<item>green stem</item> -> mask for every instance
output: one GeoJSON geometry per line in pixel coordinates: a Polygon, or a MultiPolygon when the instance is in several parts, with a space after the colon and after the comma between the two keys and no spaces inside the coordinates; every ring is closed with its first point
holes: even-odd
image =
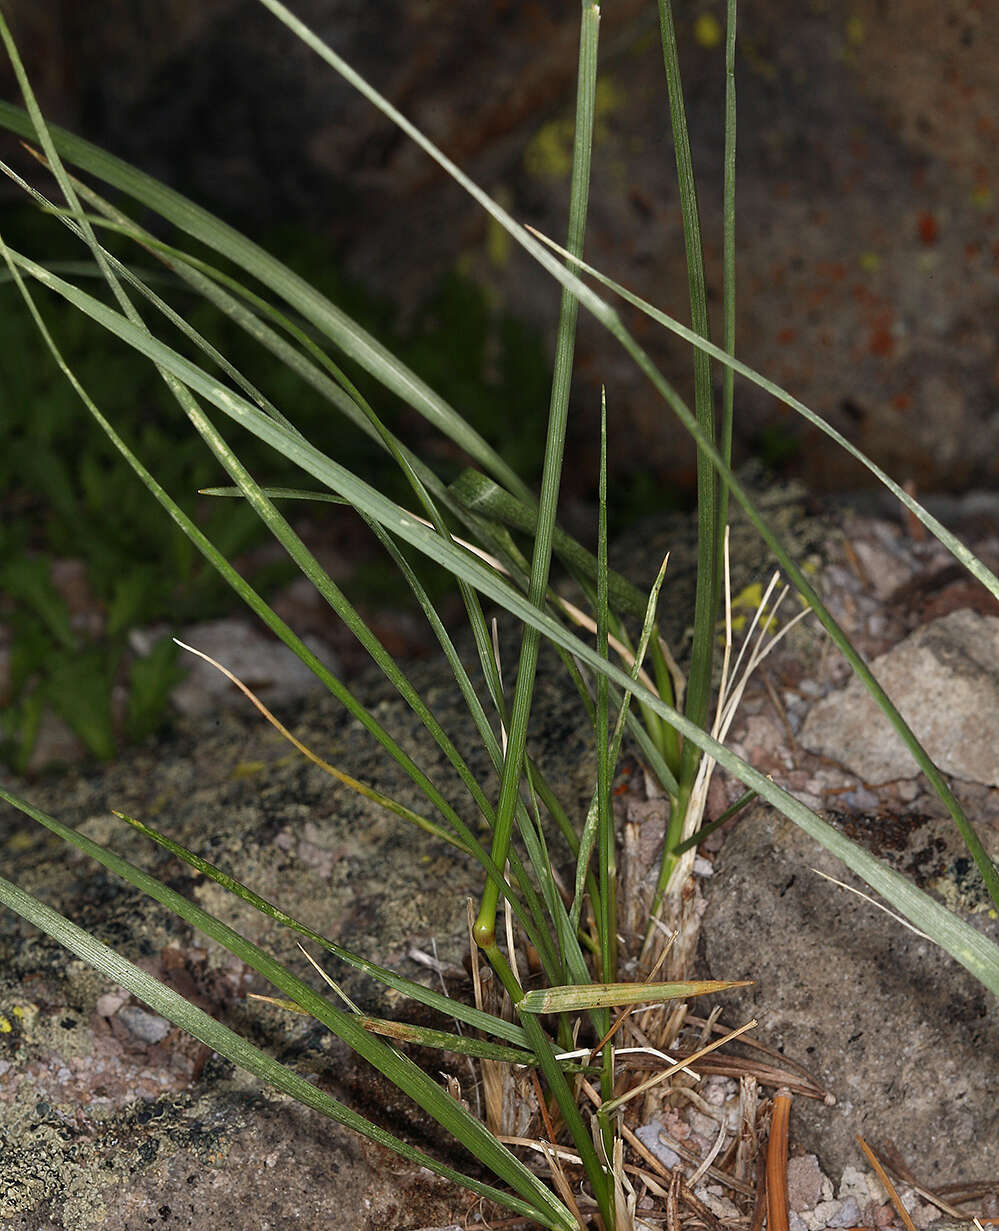
{"type": "MultiPolygon", "coordinates": [[[[718,593],[718,478],[710,459],[701,448],[697,453],[698,518],[698,567],[696,588],[693,647],[685,710],[687,716],[701,728],[706,724],[709,705],[714,648],[714,632],[718,593]]],[[[705,338],[710,337],[700,224],[691,150],[685,114],[680,68],[670,0],[659,0],[660,29],[669,100],[683,227],[693,330],[705,338]]],[[[703,351],[694,350],[695,415],[702,432],[713,444],[715,433],[710,359],[703,351]]],[[[683,748],[680,782],[693,782],[701,755],[689,742],[683,748]]]]}
{"type": "MultiPolygon", "coordinates": [[[[532,606],[543,608],[547,589],[557,502],[560,484],[578,306],[578,299],[563,287],[540,501],[528,596],[532,606]]],[[[588,200],[595,96],[599,6],[584,2],[581,27],[575,135],[567,250],[575,255],[582,252],[588,200]]],[[[526,626],[522,642],[491,854],[500,867],[505,863],[510,845],[521,776],[540,637],[538,631],[526,626]]],[[[474,930],[476,943],[486,949],[494,940],[498,895],[494,884],[486,884],[474,930]]]]}

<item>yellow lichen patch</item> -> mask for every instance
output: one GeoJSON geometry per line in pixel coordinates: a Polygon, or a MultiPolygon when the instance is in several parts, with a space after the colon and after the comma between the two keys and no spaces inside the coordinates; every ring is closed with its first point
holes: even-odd
{"type": "Polygon", "coordinates": [[[231,771],[230,778],[233,780],[240,780],[252,777],[266,770],[267,766],[265,762],[259,761],[244,761],[236,764],[231,771]]]}
{"type": "Polygon", "coordinates": [[[872,273],[877,271],[880,267],[881,259],[878,253],[872,251],[868,251],[860,254],[858,259],[860,267],[865,272],[872,273]]]}
{"type": "MultiPolygon", "coordinates": [[[[563,117],[544,124],[529,141],[523,156],[525,169],[532,177],[544,179],[567,178],[571,173],[573,152],[574,124],[571,119],[563,117]]],[[[607,118],[620,108],[626,97],[612,76],[605,76],[597,82],[594,101],[594,144],[599,144],[609,136],[610,131],[606,123],[607,118]]]]}
{"type": "Polygon", "coordinates": [[[525,169],[532,177],[546,179],[566,178],[571,173],[573,130],[572,123],[564,119],[549,121],[537,131],[528,144],[523,155],[525,169]]]}
{"type": "MultiPolygon", "coordinates": [[[[39,1007],[31,1002],[21,1005],[13,1005],[10,1010],[10,1017],[20,1028],[23,1034],[29,1034],[35,1025],[39,1015],[39,1007]]],[[[7,1023],[7,1028],[0,1027],[0,1033],[10,1033],[11,1025],[8,1019],[4,1018],[7,1023]]]]}
{"type": "Polygon", "coordinates": [[[8,1034],[12,1032],[13,1027],[9,1019],[0,1013],[0,1034],[8,1034]]]}
{"type": "Polygon", "coordinates": [[[707,49],[713,49],[721,44],[723,37],[723,30],[721,24],[713,14],[707,13],[702,13],[695,20],[693,30],[695,39],[699,45],[707,49]]]}
{"type": "MultiPolygon", "coordinates": [[[[597,120],[605,119],[620,109],[624,102],[626,97],[613,76],[608,75],[603,77],[597,82],[594,103],[594,113],[597,120]]],[[[598,140],[601,135],[599,128],[597,134],[598,140]]]]}
{"type": "Polygon", "coordinates": [[[853,47],[857,47],[864,43],[866,33],[865,24],[862,18],[858,15],[854,14],[849,17],[846,24],[846,38],[848,43],[853,47]]]}
{"type": "MultiPolygon", "coordinates": [[[[759,609],[763,599],[763,589],[761,584],[757,582],[745,587],[731,599],[732,619],[732,626],[733,632],[740,632],[745,628],[759,609]]],[[[776,631],[776,622],[771,618],[760,623],[769,631],[776,631]]]]}

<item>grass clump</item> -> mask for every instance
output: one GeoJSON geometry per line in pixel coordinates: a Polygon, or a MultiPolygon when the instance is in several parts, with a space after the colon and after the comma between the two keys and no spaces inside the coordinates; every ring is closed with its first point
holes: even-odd
{"type": "MultiPolygon", "coordinates": [[[[0,900],[212,1048],[318,1111],[545,1228],[634,1226],[637,1193],[624,1149],[638,1150],[625,1110],[649,1088],[710,1055],[718,1044],[708,1018],[700,1045],[676,1061],[662,1055],[677,1040],[687,1009],[660,1010],[730,984],[691,983],[674,972],[661,921],[683,921],[683,892],[701,827],[710,772],[717,763],[823,844],[993,991],[999,991],[999,953],[994,945],[729,751],[723,744],[746,674],[769,646],[771,613],[762,614],[734,663],[728,643],[715,695],[716,626],[727,601],[727,502],[738,501],[800,595],[880,703],[953,816],[995,902],[999,903],[999,877],[950,790],[729,466],[735,373],[755,382],[827,432],[818,415],[734,358],[734,1],[726,28],[725,276],[722,345],[709,341],[699,219],[670,4],[658,5],[690,282],[692,329],[670,318],[583,262],[596,93],[599,8],[582,3],[569,222],[564,247],[526,231],[277,0],[260,0],[275,17],[421,146],[561,287],[561,307],[538,494],[520,471],[436,388],[334,302],[256,244],[140,172],[44,122],[2,18],[0,28],[25,95],[26,111],[0,106],[0,123],[36,142],[60,192],[59,204],[22,185],[77,238],[108,291],[104,299],[0,240],[5,263],[27,309],[67,380],[106,438],[198,553],[298,656],[409,776],[423,800],[420,811],[383,797],[378,802],[476,860],[483,885],[472,928],[478,961],[491,969],[503,1003],[470,1005],[422,987],[347,951],[137,817],[130,822],[198,871],[273,919],[409,997],[477,1030],[487,1112],[480,1118],[404,1054],[402,1039],[456,1052],[469,1047],[455,1035],[379,1023],[336,1001],[168,886],[2,788],[7,801],[216,940],[270,982],[288,1006],[312,1015],[385,1076],[477,1158],[483,1174],[466,1176],[328,1096],[7,880],[0,881],[0,900]],[[576,324],[580,307],[608,328],[684,426],[697,449],[699,562],[691,669],[683,681],[657,631],[656,613],[665,566],[648,596],[609,570],[604,406],[598,550],[591,556],[556,525],[576,324]],[[357,696],[287,626],[161,481],[86,388],[40,311],[39,287],[94,321],[153,367],[224,481],[210,490],[222,506],[259,518],[419,717],[475,810],[472,825],[357,696]],[[296,533],[285,512],[293,499],[344,502],[368,525],[398,569],[438,639],[473,727],[500,785],[488,795],[429,705],[296,533]],[[393,464],[394,482],[377,484],[317,437],[173,307],[143,273],[102,241],[126,241],[215,308],[393,464]],[[575,816],[530,756],[528,733],[542,639],[556,647],[592,724],[597,767],[588,809],[575,816]],[[613,774],[626,736],[664,787],[670,806],[661,866],[646,900],[622,903],[616,895],[622,857],[611,805],[613,774]],[[662,376],[593,280],[685,338],[694,347],[695,405],[691,410],[662,376]],[[475,685],[425,585],[424,561],[445,569],[464,605],[484,686],[475,685]],[[400,398],[468,463],[456,478],[401,438],[378,408],[385,397],[400,398]],[[167,244],[69,172],[73,165],[177,227],[182,238],[167,244]],[[514,615],[520,628],[516,673],[509,685],[483,601],[514,615]],[[503,1091],[514,1084],[535,1117],[530,1141],[510,1134],[503,1091]],[[573,573],[589,609],[570,608],[550,587],[555,556],[573,573]],[[646,1080],[626,1057],[633,1043],[660,1068],[646,1080]],[[712,364],[724,370],[719,428],[712,396],[712,364]],[[274,462],[257,463],[244,444],[251,437],[274,462]],[[532,1148],[546,1161],[544,1176],[526,1164],[532,1148]],[[290,488],[274,480],[286,465],[295,473],[290,488]]],[[[885,476],[878,476],[996,594],[999,581],[885,476]]],[[[641,1178],[647,1189],[675,1201],[656,1179],[652,1169],[641,1178]]],[[[364,792],[345,767],[324,767],[364,792]]]]}

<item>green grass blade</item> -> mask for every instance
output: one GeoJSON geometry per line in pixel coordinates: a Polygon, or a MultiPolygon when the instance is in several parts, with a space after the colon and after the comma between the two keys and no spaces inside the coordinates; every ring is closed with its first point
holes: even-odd
{"type": "Polygon", "coordinates": [[[359,1026],[356,1014],[341,1011],[272,957],[207,912],[124,859],[0,788],[0,796],[42,825],[160,903],[237,956],[333,1032],[411,1098],[499,1177],[527,1200],[557,1219],[561,1206],[546,1188],[458,1102],[452,1098],[416,1065],[359,1026]]]}
{"type": "MultiPolygon", "coordinates": [[[[0,235],[0,249],[45,341],[63,372],[103,431],[150,491],[184,533],[242,599],[348,709],[408,775],[478,858],[488,877],[496,880],[505,892],[506,882],[477,839],[428,777],[346,687],[308,648],[245,581],[153,477],[123,441],[82,388],[56,346],[24,284],[13,257],[0,235]]],[[[135,336],[149,341],[153,351],[164,356],[167,350],[113,312],[135,336]]],[[[521,904],[510,898],[512,907],[525,928],[530,930],[530,921],[524,917],[521,904]]],[[[291,433],[289,438],[304,443],[297,433],[291,433]]],[[[286,431],[280,424],[274,424],[279,430],[286,431]]],[[[87,296],[92,305],[99,302],[87,296]]],[[[216,391],[223,387],[214,383],[216,391]]]]}
{"type": "MultiPolygon", "coordinates": [[[[419,412],[502,483],[524,499],[531,499],[526,486],[493,449],[436,393],[355,322],[290,269],[228,225],[146,174],[74,135],[51,124],[48,128],[55,147],[64,158],[136,199],[191,236],[214,249],[276,292],[349,356],[390,390],[419,412]]],[[[19,108],[0,101],[0,125],[30,140],[38,135],[30,118],[19,108]]]]}
{"type": "MultiPolygon", "coordinates": [[[[675,798],[679,794],[680,788],[672,767],[665,759],[662,748],[646,728],[648,714],[654,712],[646,710],[641,718],[629,711],[626,716],[626,728],[631,738],[635,741],[653,773],[668,795],[675,798]]],[[[667,724],[664,729],[670,733],[675,741],[676,731],[667,724]]]]}
{"type": "MultiPolygon", "coordinates": [[[[685,708],[687,715],[700,726],[706,726],[710,700],[720,573],[719,565],[724,527],[718,524],[718,476],[710,458],[699,448],[697,458],[697,484],[698,564],[696,584],[693,645],[685,708]]],[[[658,0],[661,39],[667,84],[683,228],[693,331],[706,338],[710,337],[699,212],[672,11],[671,0],[658,0]]],[[[710,359],[703,350],[694,350],[695,415],[703,436],[714,443],[715,431],[710,359]]],[[[673,808],[681,813],[699,762],[699,750],[688,745],[684,750],[681,785],[684,789],[680,803],[673,808]]]]}
{"type": "MultiPolygon", "coordinates": [[[[736,186],[736,138],[737,124],[735,59],[737,20],[737,0],[727,0],[726,44],[725,49],[725,127],[723,207],[723,348],[730,356],[735,354],[736,300],[735,190],[736,186]]],[[[720,452],[727,465],[731,465],[734,416],[734,371],[726,364],[723,368],[722,407],[719,435],[720,452]]],[[[718,520],[721,536],[728,523],[728,492],[723,476],[719,488],[718,520]]],[[[719,573],[719,594],[722,579],[719,573]]],[[[723,555],[719,551],[719,564],[723,555]]]]}
{"type": "MultiPolygon", "coordinates": [[[[543,605],[547,591],[563,458],[579,301],[566,288],[562,291],[537,528],[534,538],[528,599],[536,607],[543,605]]],[[[571,252],[582,253],[589,193],[595,102],[597,53],[600,12],[597,4],[584,0],[580,32],[576,109],[567,247],[571,252]]],[[[492,856],[499,867],[506,863],[524,767],[527,730],[533,696],[540,636],[537,629],[524,625],[493,837],[492,856]]],[[[544,1075],[573,1139],[604,1222],[610,1229],[615,1223],[610,1184],[564,1075],[542,1041],[538,1053],[544,1075]]],[[[521,835],[533,859],[543,887],[549,885],[550,907],[556,916],[558,933],[566,942],[570,938],[565,907],[550,881],[550,866],[543,856],[537,834],[529,823],[521,826],[521,835]]],[[[494,963],[496,899],[494,884],[486,885],[472,934],[494,963]]],[[[284,8],[270,0],[262,0],[275,13],[284,8]]],[[[533,1026],[526,1026],[531,1042],[533,1026]]]]}
{"type": "MultiPolygon", "coordinates": [[[[525,1067],[535,1067],[535,1058],[529,1051],[495,1044],[473,1037],[396,1020],[373,1017],[359,1013],[356,1020],[366,1031],[396,1043],[409,1043],[420,1047],[525,1067]]],[[[307,1016],[308,1012],[292,1001],[279,998],[254,996],[254,999],[263,1000],[289,1012],[307,1016]]]]}
{"type": "MultiPolygon", "coordinates": [[[[610,687],[606,674],[602,673],[596,679],[595,729],[597,750],[596,819],[597,826],[599,895],[593,903],[600,949],[600,977],[607,985],[616,982],[618,961],[617,844],[611,798],[611,784],[615,764],[612,760],[609,717],[610,687]]],[[[601,396],[597,588],[596,604],[597,620],[596,650],[602,659],[609,660],[609,629],[607,491],[607,421],[606,390],[602,389],[601,396]]],[[[601,1100],[607,1102],[614,1096],[614,1058],[611,1048],[603,1048],[601,1071],[601,1100]]],[[[598,1038],[605,1037],[610,1027],[610,1006],[596,1002],[585,1007],[595,1010],[598,1038]]],[[[613,1158],[614,1130],[609,1119],[600,1116],[600,1129],[605,1157],[613,1158]]]]}
{"type": "Polygon", "coordinates": [[[397,1021],[369,1017],[362,1014],[358,1020],[366,1030],[392,1041],[410,1043],[417,1046],[483,1059],[495,1060],[504,1063],[533,1067],[536,1063],[535,1057],[528,1051],[494,1044],[473,1037],[397,1021]]]}
{"type": "MultiPolygon", "coordinates": [[[[543,604],[548,586],[553,534],[561,475],[578,306],[576,299],[564,289],[561,302],[537,528],[534,538],[528,599],[536,608],[543,604]]],[[[582,253],[587,213],[595,102],[599,7],[584,2],[580,37],[576,109],[567,250],[582,253]]],[[[518,666],[492,848],[493,860],[501,867],[507,856],[519,792],[540,638],[535,630],[525,626],[518,666]]],[[[475,926],[476,938],[488,952],[493,943],[497,901],[494,885],[485,888],[475,926]]],[[[588,1139],[584,1156],[588,1175],[595,1157],[588,1139]]],[[[278,17],[283,6],[262,0],[278,17]]],[[[598,1200],[606,1184],[596,1176],[598,1200]]]]}
{"type": "MultiPolygon", "coordinates": [[[[517,499],[486,476],[474,470],[466,470],[448,488],[449,493],[461,507],[480,516],[487,517],[534,537],[537,527],[537,508],[517,499]]],[[[553,532],[553,551],[576,576],[595,584],[598,564],[595,557],[557,525],[553,532]]],[[[608,569],[610,605],[613,610],[639,618],[644,616],[647,598],[640,589],[620,574],[608,569]]]]}
{"type": "MultiPolygon", "coordinates": [[[[587,812],[576,858],[575,892],[569,916],[573,926],[578,929],[581,914],[584,888],[589,861],[596,841],[598,816],[597,798],[594,794],[587,812]]],[[[649,645],[655,629],[656,611],[659,594],[666,572],[665,559],[650,591],[642,633],[631,671],[631,678],[637,680],[649,645]]],[[[616,765],[620,754],[621,740],[630,715],[631,693],[625,693],[620,703],[614,730],[610,741],[609,764],[616,765]]],[[[636,734],[643,735],[648,744],[640,745],[644,749],[655,749],[644,727],[641,723],[636,723],[636,734]]],[[[669,775],[668,767],[662,766],[669,775]]],[[[678,789],[674,780],[673,789],[678,789]]]]}
{"type": "Polygon", "coordinates": [[[523,1047],[526,1041],[522,1030],[515,1024],[464,1004],[358,956],[332,940],[320,934],[260,896],[250,888],[143,821],[115,810],[115,815],[181,860],[266,916],[306,937],[341,960],[409,998],[494,1036],[523,1047]]]}
{"type": "MultiPolygon", "coordinates": [[[[350,503],[344,499],[331,493],[309,490],[267,486],[260,489],[270,500],[285,499],[331,503],[343,506],[350,503]]],[[[215,497],[244,499],[244,494],[238,486],[200,488],[198,494],[215,497]]]]}
{"type": "MultiPolygon", "coordinates": [[[[604,663],[588,645],[530,602],[494,570],[426,528],[377,491],[231,392],[198,374],[193,365],[134,330],[119,315],[75,287],[65,293],[82,304],[91,301],[87,312],[144,351],[150,347],[164,366],[172,366],[221,409],[401,539],[408,542],[595,669],[607,671],[612,681],[650,708],[759,794],[835,853],[902,912],[976,974],[980,980],[999,994],[999,950],[929,898],[851,843],[795,799],[736,758],[704,732],[611,663],[604,663]]],[[[732,491],[806,599],[815,592],[754,507],[734,473],[726,473],[732,491]]],[[[693,417],[642,350],[629,336],[627,342],[643,369],[693,434],[699,431],[693,417]]],[[[286,642],[293,636],[243,581],[216,552],[212,561],[286,642]]],[[[135,459],[145,483],[172,507],[168,497],[135,459]]],[[[314,657],[313,670],[332,687],[342,687],[314,657]]],[[[991,893],[998,874],[986,856],[983,874],[991,893]]],[[[189,520],[188,529],[206,555],[214,551],[189,520]]],[[[61,281],[37,265],[39,279],[57,289],[61,281]]],[[[11,267],[35,265],[5,249],[13,263],[11,267]]],[[[720,468],[724,465],[714,449],[706,442],[720,468]]],[[[179,521],[184,515],[173,506],[171,513],[179,521]]],[[[920,748],[921,763],[933,766],[920,748]]],[[[854,669],[871,675],[862,662],[854,669]]],[[[433,785],[427,782],[422,789],[434,792],[433,785]]]]}
{"type": "MultiPolygon", "coordinates": [[[[608,984],[616,981],[617,957],[616,837],[610,795],[614,765],[611,761],[611,742],[609,715],[609,680],[604,672],[596,679],[597,803],[598,857],[600,896],[594,907],[597,914],[601,954],[601,979],[608,984]]],[[[607,508],[607,421],[606,391],[602,389],[601,406],[600,468],[598,487],[599,512],[598,519],[597,626],[596,650],[602,659],[609,659],[608,630],[609,620],[607,566],[608,543],[607,508]]]]}
{"type": "Polygon", "coordinates": [[[537,1193],[534,1200],[522,1199],[471,1178],[438,1161],[362,1117],[256,1047],[51,908],[27,894],[5,879],[0,877],[0,903],[40,929],[117,985],[123,986],[145,1004],[225,1058],[312,1109],[442,1177],[471,1190],[545,1226],[572,1231],[576,1224],[568,1213],[536,1180],[537,1193]]]}

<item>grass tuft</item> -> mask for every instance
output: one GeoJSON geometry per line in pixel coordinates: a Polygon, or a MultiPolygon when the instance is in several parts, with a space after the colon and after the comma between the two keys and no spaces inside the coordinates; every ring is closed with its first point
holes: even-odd
{"type": "MultiPolygon", "coordinates": [[[[159,880],[0,786],[0,798],[221,945],[273,984],[275,1008],[310,1015],[381,1073],[477,1160],[481,1174],[464,1174],[340,1104],[7,880],[0,880],[0,901],[210,1047],[306,1105],[542,1228],[624,1231],[636,1226],[639,1194],[652,1194],[672,1227],[682,1207],[713,1229],[718,1221],[693,1190],[698,1180],[722,1174],[740,1198],[752,1199],[759,1081],[813,1098],[825,1094],[782,1059],[756,1050],[745,1060],[720,1049],[753,1029],[695,1017],[688,1002],[742,984],[682,977],[696,935],[684,904],[713,770],[719,765],[749,788],[734,810],[759,795],[851,867],[899,913],[999,994],[999,948],[727,749],[724,743],[749,676],[795,621],[777,621],[785,594],[774,577],[738,639],[728,573],[727,499],[737,500],[796,590],[895,725],[954,819],[998,906],[999,875],[944,780],[730,467],[735,374],[750,379],[820,426],[816,414],[734,358],[735,1],[726,6],[723,346],[710,343],[701,234],[671,2],[657,2],[689,279],[691,328],[674,321],[583,261],[598,78],[599,6],[582,2],[568,226],[564,248],[522,227],[278,0],[259,2],[437,162],[560,287],[561,304],[546,416],[532,416],[540,450],[513,466],[453,404],[343,306],[228,226],[146,175],[45,122],[2,14],[0,28],[27,110],[0,104],[0,124],[34,141],[54,182],[50,197],[6,172],[83,251],[87,262],[34,260],[0,233],[0,256],[34,330],[66,383],[58,423],[90,422],[135,495],[150,495],[166,513],[184,570],[213,573],[288,645],[416,786],[426,810],[401,805],[320,758],[295,738],[223,664],[210,659],[303,754],[342,783],[477,862],[483,890],[470,919],[474,1005],[416,983],[348,951],[138,818],[121,819],[252,908],[446,1020],[447,1029],[370,1017],[302,950],[336,1000],[159,880]],[[579,307],[610,331],[688,432],[698,460],[698,573],[691,672],[685,680],[656,623],[666,561],[647,595],[610,570],[607,395],[602,397],[595,557],[557,525],[579,307]],[[283,510],[300,499],[343,504],[372,532],[437,639],[499,787],[483,786],[417,686],[297,533],[283,510]],[[364,703],[295,635],[231,561],[254,527],[271,535],[424,726],[463,800],[459,807],[364,703]],[[128,441],[89,389],[85,362],[46,322],[52,305],[69,320],[100,327],[170,399],[171,462],[183,472],[189,491],[176,499],[147,440],[128,441]],[[717,1169],[724,1131],[686,1179],[664,1167],[633,1130],[635,1110],[652,1089],[697,1103],[696,1084],[707,1071],[740,1076],[743,1128],[729,1174],[717,1169]],[[581,816],[529,754],[541,642],[553,645],[593,730],[596,770],[588,807],[581,816]],[[612,790],[626,736],[667,797],[663,855],[653,881],[628,903],[617,890],[632,854],[619,835],[612,790]],[[585,274],[693,345],[695,406],[686,405],[585,274]],[[345,448],[327,454],[287,391],[303,381],[348,434],[392,469],[381,482],[345,448]],[[441,568],[462,603],[483,684],[477,685],[428,583],[427,564],[441,568]],[[423,1070],[404,1049],[412,1045],[478,1061],[477,1108],[466,1103],[456,1077],[423,1070]],[[169,246],[68,171],[70,165],[176,227],[182,239],[169,246]],[[388,407],[401,400],[466,467],[457,475],[438,463],[441,450],[402,441],[388,407]],[[208,337],[198,311],[178,312],[161,288],[225,317],[225,339],[250,337],[252,360],[208,337]],[[570,604],[552,586],[553,559],[563,564],[584,597],[570,604]],[[726,632],[719,687],[713,697],[717,615],[723,600],[726,632]],[[711,362],[723,365],[722,415],[716,436],[711,362]],[[516,621],[514,653],[486,605],[491,603],[516,621]],[[267,367],[283,377],[268,394],[255,374],[267,367]],[[212,512],[203,525],[192,500],[200,494],[212,512]]],[[[53,678],[19,698],[6,733],[16,758],[27,756],[43,703],[58,705],[102,757],[114,753],[114,725],[93,698],[108,694],[116,653],[84,651],[45,565],[21,545],[4,566],[3,583],[58,650],[53,678]]],[[[178,663],[167,641],[134,673],[128,712],[134,731],[150,730],[178,663]]],[[[147,608],[158,571],[151,566],[111,587],[109,627],[121,637],[147,608]]],[[[767,1188],[772,1226],[783,1225],[787,1093],[775,1097],[767,1188]]],[[[996,578],[874,465],[864,463],[996,594],[996,578]]],[[[55,467],[48,494],[71,517],[80,509],[65,465],[55,467]]],[[[27,476],[44,469],[28,449],[20,458],[27,476]]],[[[81,468],[92,501],[101,491],[86,463],[81,468]]]]}

